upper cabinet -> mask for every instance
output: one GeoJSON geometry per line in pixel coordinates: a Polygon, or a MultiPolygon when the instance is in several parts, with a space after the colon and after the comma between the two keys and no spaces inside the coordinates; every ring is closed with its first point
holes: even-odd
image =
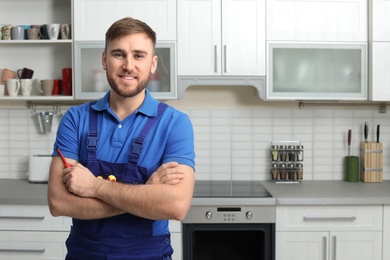
{"type": "Polygon", "coordinates": [[[142,0],[74,0],[74,22],[77,26],[74,29],[75,41],[104,41],[106,31],[113,22],[124,17],[132,17],[145,22],[156,31],[158,41],[169,41],[176,40],[176,0],[150,0],[146,1],[142,0]]]}
{"type": "Polygon", "coordinates": [[[320,0],[316,1],[308,0],[267,0],[267,40],[276,41],[281,41],[285,40],[292,41],[333,41],[362,42],[367,41],[367,0],[347,0],[343,1],[327,0],[320,0]]]}
{"type": "Polygon", "coordinates": [[[260,93],[261,97],[268,100],[367,100],[367,74],[368,55],[367,44],[368,37],[367,30],[368,26],[367,15],[368,9],[366,0],[347,0],[343,1],[325,0],[267,0],[267,80],[266,87],[260,93]]]}
{"type": "Polygon", "coordinates": [[[371,101],[390,101],[390,23],[387,15],[390,13],[390,1],[386,0],[373,0],[369,1],[370,5],[369,14],[369,37],[370,41],[369,46],[370,57],[369,64],[369,75],[370,97],[371,101]]]}
{"type": "MultiPolygon", "coordinates": [[[[0,77],[4,68],[16,72],[21,69],[28,68],[34,71],[32,79],[33,84],[43,79],[62,79],[62,69],[72,67],[72,39],[62,39],[60,35],[57,39],[49,40],[46,36],[45,39],[29,40],[26,33],[24,39],[16,40],[12,39],[8,40],[0,38],[0,77]]],[[[72,24],[72,1],[54,0],[26,1],[14,0],[2,0],[0,11],[1,23],[0,28],[6,25],[17,26],[22,26],[26,29],[32,26],[39,26],[43,33],[46,24],[56,23],[57,24],[72,24]]],[[[52,99],[59,100],[66,100],[73,99],[73,97],[60,95],[52,96],[43,96],[33,85],[31,95],[23,96],[20,90],[17,96],[0,96],[0,100],[48,100],[52,99]]],[[[16,73],[14,78],[18,78],[16,73]]]]}
{"type": "Polygon", "coordinates": [[[262,84],[260,77],[265,75],[265,0],[180,0],[178,4],[178,70],[179,92],[191,85],[206,84],[217,85],[245,85],[250,84],[256,87],[262,84]]]}
{"type": "Polygon", "coordinates": [[[370,4],[369,17],[369,29],[370,29],[369,33],[371,41],[386,41],[390,42],[390,24],[388,16],[390,12],[390,0],[371,0],[367,2],[370,4]]]}

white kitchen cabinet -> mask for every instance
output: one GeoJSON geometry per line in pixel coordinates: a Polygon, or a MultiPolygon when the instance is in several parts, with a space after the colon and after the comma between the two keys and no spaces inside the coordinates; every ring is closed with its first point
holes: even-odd
{"type": "MultiPolygon", "coordinates": [[[[84,100],[99,99],[110,89],[106,76],[106,71],[103,70],[101,60],[104,47],[104,41],[95,42],[91,41],[83,41],[81,42],[75,41],[74,46],[75,59],[74,71],[76,88],[75,89],[75,98],[84,100]]],[[[157,42],[156,47],[156,54],[158,57],[158,65],[155,74],[151,75],[149,82],[147,86],[153,97],[159,99],[172,99],[176,98],[176,61],[175,56],[176,50],[176,46],[175,42],[157,42]]]]}
{"type": "Polygon", "coordinates": [[[327,0],[267,0],[267,40],[276,41],[330,41],[363,42],[367,41],[367,0],[347,0],[343,1],[327,0]]]}
{"type": "Polygon", "coordinates": [[[178,2],[178,75],[208,76],[223,75],[258,75],[262,76],[265,75],[265,1],[259,0],[228,0],[224,1],[218,0],[184,0],[178,2]]]}
{"type": "Polygon", "coordinates": [[[182,258],[183,253],[182,252],[182,238],[181,223],[180,221],[170,220],[169,223],[169,227],[171,235],[171,244],[174,251],[173,256],[172,254],[172,259],[179,260],[183,259],[182,258]]]}
{"type": "Polygon", "coordinates": [[[388,16],[390,12],[390,1],[386,0],[370,0],[369,3],[369,30],[370,40],[375,41],[390,41],[390,25],[388,16]]]}
{"type": "Polygon", "coordinates": [[[69,234],[71,223],[71,218],[65,217],[53,217],[50,213],[47,205],[0,205],[0,259],[8,260],[9,259],[64,259],[66,254],[65,242],[69,234]]]}
{"type": "Polygon", "coordinates": [[[276,212],[276,260],[293,260],[297,259],[324,260],[333,260],[337,259],[350,260],[362,260],[366,259],[375,260],[382,260],[382,206],[278,206],[276,212]]]}
{"type": "Polygon", "coordinates": [[[384,205],[383,222],[383,260],[390,259],[390,247],[386,245],[390,245],[390,205],[384,205]]]}
{"type": "Polygon", "coordinates": [[[369,73],[369,81],[370,97],[372,101],[390,101],[390,42],[370,42],[370,59],[369,66],[370,70],[369,73]]]}
{"type": "Polygon", "coordinates": [[[113,22],[125,17],[132,17],[145,22],[156,32],[158,41],[169,41],[176,40],[176,0],[150,0],[146,1],[142,0],[74,0],[74,21],[75,25],[74,32],[74,39],[77,41],[104,41],[106,31],[113,22]]]}
{"type": "Polygon", "coordinates": [[[368,95],[367,86],[368,79],[367,78],[367,43],[328,43],[324,42],[320,43],[308,42],[267,42],[267,78],[266,91],[261,92],[261,97],[268,100],[367,100],[368,95]]]}
{"type": "MultiPolygon", "coordinates": [[[[29,40],[0,40],[0,70],[5,68],[16,71],[25,67],[34,70],[33,79],[62,79],[62,68],[68,67],[72,67],[72,40],[29,40]]],[[[19,25],[42,25],[52,23],[72,23],[72,1],[54,0],[28,1],[12,0],[1,0],[0,16],[2,24],[19,25]]],[[[41,95],[33,88],[31,96],[18,96],[14,97],[6,96],[1,96],[0,100],[68,100],[74,98],[71,96],[45,96],[41,95]]]]}

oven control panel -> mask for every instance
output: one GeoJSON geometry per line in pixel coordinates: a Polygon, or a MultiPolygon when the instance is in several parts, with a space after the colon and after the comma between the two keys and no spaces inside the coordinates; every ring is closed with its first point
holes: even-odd
{"type": "Polygon", "coordinates": [[[275,223],[276,215],[276,211],[275,206],[270,206],[238,206],[237,207],[231,206],[217,206],[213,207],[207,206],[192,206],[189,211],[186,217],[183,221],[183,223],[275,223]]]}

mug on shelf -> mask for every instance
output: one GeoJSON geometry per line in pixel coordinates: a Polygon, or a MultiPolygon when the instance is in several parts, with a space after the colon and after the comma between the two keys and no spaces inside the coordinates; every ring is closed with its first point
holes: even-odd
{"type": "Polygon", "coordinates": [[[11,96],[17,96],[19,92],[20,87],[20,83],[18,79],[8,79],[7,81],[7,85],[8,95],[11,96]]]}
{"type": "Polygon", "coordinates": [[[46,26],[48,37],[51,40],[57,40],[59,35],[60,24],[46,24],[46,26]]]}
{"type": "Polygon", "coordinates": [[[12,40],[24,40],[24,33],[25,35],[24,28],[25,30],[24,26],[13,26],[12,29],[12,37],[11,35],[12,40]]]}
{"type": "Polygon", "coordinates": [[[32,81],[34,80],[30,79],[20,79],[20,86],[21,92],[23,96],[29,96],[31,95],[32,87],[32,81]]]}
{"type": "Polygon", "coordinates": [[[34,71],[32,69],[26,68],[21,69],[17,70],[17,74],[20,79],[30,79],[33,77],[34,71]]]}

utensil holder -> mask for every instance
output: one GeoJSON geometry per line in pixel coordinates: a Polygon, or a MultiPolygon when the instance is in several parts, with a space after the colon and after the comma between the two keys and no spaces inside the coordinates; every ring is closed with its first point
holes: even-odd
{"type": "Polygon", "coordinates": [[[383,144],[375,142],[361,142],[360,157],[360,180],[364,182],[382,182],[383,170],[383,144]]]}
{"type": "Polygon", "coordinates": [[[358,182],[359,180],[359,157],[357,156],[347,156],[345,160],[346,174],[346,181],[351,182],[358,182]]]}
{"type": "Polygon", "coordinates": [[[46,134],[51,132],[52,128],[52,126],[53,112],[45,111],[40,112],[36,113],[39,125],[40,131],[42,134],[46,134]]]}

